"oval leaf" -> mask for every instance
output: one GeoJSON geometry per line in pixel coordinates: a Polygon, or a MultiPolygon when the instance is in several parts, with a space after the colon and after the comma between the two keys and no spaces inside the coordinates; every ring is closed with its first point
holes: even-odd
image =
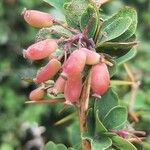
{"type": "Polygon", "coordinates": [[[125,123],[126,123],[127,119],[127,109],[125,107],[121,106],[117,106],[113,108],[107,113],[107,114],[102,122],[107,129],[118,129],[122,128],[125,123]]]}
{"type": "Polygon", "coordinates": [[[120,65],[128,61],[134,57],[136,55],[137,51],[135,48],[132,48],[128,53],[121,57],[120,56],[117,60],[116,59],[117,65],[120,65]]]}
{"type": "Polygon", "coordinates": [[[118,98],[115,92],[110,88],[109,89],[101,98],[97,98],[95,101],[94,111],[97,112],[98,109],[99,111],[99,115],[98,115],[101,121],[103,121],[103,120],[108,112],[113,108],[118,105],[118,98]]]}
{"type": "Polygon", "coordinates": [[[120,149],[121,150],[128,150],[126,149],[131,150],[137,150],[135,146],[126,140],[117,135],[116,136],[112,136],[111,138],[113,142],[113,145],[120,149]]]}
{"type": "Polygon", "coordinates": [[[111,18],[112,23],[111,21],[110,23],[110,20],[104,22],[104,24],[102,25],[101,34],[102,32],[102,37],[99,38],[100,42],[104,42],[109,41],[118,37],[124,33],[128,29],[132,22],[131,18],[129,17],[119,17],[112,20],[111,18]]]}
{"type": "Polygon", "coordinates": [[[92,150],[104,150],[108,148],[112,145],[112,142],[110,138],[109,137],[101,136],[100,138],[94,139],[91,143],[92,150]]]}
{"type": "Polygon", "coordinates": [[[71,2],[67,3],[65,3],[64,8],[65,12],[65,16],[68,24],[69,25],[75,28],[80,29],[80,24],[81,16],[88,6],[88,1],[86,0],[72,0],[71,2]]]}

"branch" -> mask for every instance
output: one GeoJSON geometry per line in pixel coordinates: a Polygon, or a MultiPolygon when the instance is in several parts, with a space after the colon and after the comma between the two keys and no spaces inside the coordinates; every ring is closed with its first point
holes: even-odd
{"type": "MultiPolygon", "coordinates": [[[[77,104],[79,118],[80,124],[80,130],[81,134],[87,131],[87,113],[89,101],[90,89],[91,76],[91,72],[89,72],[89,74],[86,79],[84,83],[83,89],[82,91],[80,100],[78,106],[77,104]]],[[[84,139],[82,139],[82,150],[91,150],[91,146],[89,141],[84,139]]]]}

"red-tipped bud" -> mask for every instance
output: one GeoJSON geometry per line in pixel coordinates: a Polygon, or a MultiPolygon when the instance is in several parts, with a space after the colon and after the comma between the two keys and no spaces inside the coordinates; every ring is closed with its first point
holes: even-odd
{"type": "Polygon", "coordinates": [[[42,99],[43,98],[45,93],[44,90],[45,89],[39,88],[36,89],[30,92],[29,99],[33,101],[37,101],[42,99]]]}
{"type": "Polygon", "coordinates": [[[67,105],[68,104],[78,101],[81,93],[82,87],[82,82],[81,75],[76,75],[78,76],[73,76],[68,78],[65,85],[64,94],[66,101],[67,105]]]}
{"type": "Polygon", "coordinates": [[[51,59],[47,65],[42,68],[42,69],[38,71],[35,79],[33,80],[37,83],[40,83],[46,81],[50,79],[58,72],[61,67],[61,63],[56,59],[51,59]]]}
{"type": "Polygon", "coordinates": [[[91,87],[94,94],[92,95],[103,95],[107,90],[109,86],[110,79],[108,69],[106,64],[104,63],[100,63],[98,64],[93,66],[91,70],[91,87]]]}
{"type": "Polygon", "coordinates": [[[83,70],[85,65],[86,59],[86,55],[83,51],[77,50],[75,50],[69,57],[67,61],[64,63],[63,67],[63,71],[61,75],[67,78],[68,76],[72,76],[79,75],[83,70]]]}
{"type": "Polygon", "coordinates": [[[99,63],[100,59],[100,55],[97,53],[93,51],[86,48],[81,48],[80,50],[84,51],[86,54],[86,64],[90,65],[94,65],[99,63]]]}
{"type": "Polygon", "coordinates": [[[39,60],[47,57],[53,52],[56,50],[58,45],[57,44],[56,40],[52,39],[47,39],[42,41],[41,41],[34,44],[29,47],[28,48],[28,49],[23,51],[23,55],[24,57],[29,59],[32,60],[39,60]]]}
{"type": "Polygon", "coordinates": [[[24,17],[25,21],[29,24],[34,27],[40,28],[49,27],[53,25],[54,19],[50,14],[35,10],[25,10],[27,9],[23,10],[22,14],[24,17]]]}
{"type": "Polygon", "coordinates": [[[59,76],[59,77],[56,81],[52,90],[53,93],[56,94],[64,92],[65,85],[66,81],[63,77],[59,76]]]}

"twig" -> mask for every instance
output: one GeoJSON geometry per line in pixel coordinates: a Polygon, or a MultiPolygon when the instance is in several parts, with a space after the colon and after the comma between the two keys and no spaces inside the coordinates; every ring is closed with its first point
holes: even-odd
{"type": "Polygon", "coordinates": [[[54,123],[56,124],[53,125],[59,125],[64,123],[70,120],[75,119],[73,118],[77,115],[74,111],[74,113],[72,113],[65,117],[54,123]]]}
{"type": "Polygon", "coordinates": [[[133,110],[134,110],[134,106],[136,94],[140,84],[140,82],[135,80],[135,78],[133,74],[129,68],[129,67],[125,62],[124,67],[128,75],[130,81],[134,83],[132,84],[131,85],[131,92],[130,99],[128,107],[130,117],[136,122],[138,122],[138,119],[133,110]]]}
{"type": "Polygon", "coordinates": [[[57,103],[61,102],[59,103],[65,102],[65,99],[48,99],[44,100],[32,101],[27,101],[24,103],[29,104],[47,104],[53,103],[57,103]]]}
{"type": "MultiPolygon", "coordinates": [[[[87,128],[87,122],[86,118],[87,116],[87,112],[89,100],[90,88],[91,76],[91,72],[89,72],[89,74],[86,79],[84,83],[83,89],[81,94],[81,98],[80,99],[79,104],[77,104],[78,113],[79,117],[80,125],[80,130],[81,134],[85,132],[86,132],[87,128]]],[[[82,150],[91,150],[91,146],[89,141],[84,139],[82,139],[82,150]]]]}

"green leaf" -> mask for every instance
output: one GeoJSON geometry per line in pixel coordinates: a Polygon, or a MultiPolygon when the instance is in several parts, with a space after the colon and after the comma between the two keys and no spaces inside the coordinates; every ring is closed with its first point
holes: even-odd
{"type": "Polygon", "coordinates": [[[64,11],[64,7],[63,9],[64,3],[65,3],[71,0],[42,0],[44,1],[57,9],[61,11],[64,11]]]}
{"type": "Polygon", "coordinates": [[[51,141],[49,142],[44,146],[44,150],[68,150],[66,146],[62,144],[55,144],[55,143],[51,141]]]}
{"type": "MultiPolygon", "coordinates": [[[[118,12],[117,13],[107,20],[107,24],[111,24],[112,22],[118,18],[122,17],[123,18],[129,17],[131,20],[132,21],[130,25],[126,31],[127,32],[125,32],[120,36],[118,38],[116,37],[115,41],[121,41],[119,40],[123,41],[129,38],[135,33],[137,26],[137,13],[135,9],[131,7],[126,6],[126,7],[123,8],[118,12]]],[[[126,25],[126,22],[125,23],[126,25]]]]}
{"type": "Polygon", "coordinates": [[[112,142],[110,138],[105,136],[100,136],[100,138],[97,138],[93,139],[93,141],[91,143],[92,150],[104,150],[108,148],[112,145],[112,142]]]}
{"type": "Polygon", "coordinates": [[[40,29],[36,35],[36,37],[37,41],[46,39],[47,38],[58,38],[63,37],[68,38],[73,35],[72,34],[72,33],[60,26],[56,25],[53,26],[48,28],[46,28],[40,29]]]}
{"type": "Polygon", "coordinates": [[[93,37],[97,28],[99,16],[97,12],[96,8],[95,8],[91,5],[90,4],[82,15],[81,17],[80,26],[81,30],[83,30],[89,22],[90,24],[88,30],[88,37],[91,38],[93,37]]]}
{"type": "Polygon", "coordinates": [[[51,142],[49,142],[45,145],[44,150],[57,150],[57,148],[56,144],[50,141],[51,142]]]}
{"type": "Polygon", "coordinates": [[[116,94],[112,89],[113,88],[109,88],[107,92],[100,98],[97,98],[95,101],[94,112],[98,112],[96,111],[99,110],[99,115],[98,115],[101,121],[103,121],[103,120],[108,112],[114,107],[118,105],[118,98],[116,94]]]}
{"type": "Polygon", "coordinates": [[[90,141],[92,150],[104,150],[108,148],[112,145],[112,141],[109,137],[102,135],[103,136],[92,137],[86,134],[83,134],[82,137],[82,139],[85,139],[90,141]]]}
{"type": "Polygon", "coordinates": [[[123,41],[128,39],[134,34],[135,34],[137,26],[137,21],[138,23],[137,18],[137,13],[135,9],[131,7],[126,6],[124,9],[120,10],[120,16],[126,17],[127,16],[131,18],[132,19],[132,23],[126,32],[115,40],[119,41],[123,41]]]}
{"type": "Polygon", "coordinates": [[[135,41],[131,41],[133,42],[111,42],[99,43],[97,46],[97,48],[102,49],[127,49],[131,48],[137,44],[137,42],[135,41]]]}
{"type": "Polygon", "coordinates": [[[102,26],[101,33],[102,33],[102,37],[99,38],[100,42],[104,42],[109,41],[118,37],[124,33],[128,29],[132,22],[131,18],[129,17],[116,17],[118,18],[111,19],[111,22],[108,18],[107,22],[106,20],[102,26]]]}
{"type": "Polygon", "coordinates": [[[114,76],[115,72],[116,74],[117,68],[117,64],[115,60],[114,59],[112,60],[107,59],[114,65],[112,66],[108,66],[108,69],[110,77],[114,76]]]}
{"type": "Polygon", "coordinates": [[[125,107],[121,106],[117,106],[113,108],[107,113],[107,114],[102,122],[103,122],[104,126],[108,129],[118,129],[122,128],[125,123],[126,123],[127,119],[127,111],[125,107]]]}
{"type": "Polygon", "coordinates": [[[95,121],[94,112],[92,108],[91,107],[88,111],[87,116],[87,131],[90,136],[94,136],[95,130],[95,121]]]}
{"type": "Polygon", "coordinates": [[[83,13],[84,11],[85,13],[85,11],[88,6],[88,1],[86,0],[72,0],[71,2],[65,3],[64,7],[65,11],[65,15],[68,25],[69,25],[75,28],[80,29],[80,23],[81,17],[83,13]]]}
{"type": "Polygon", "coordinates": [[[104,126],[100,120],[99,115],[99,111],[97,110],[95,115],[96,121],[96,132],[100,133],[104,133],[108,131],[107,130],[104,126]]]}
{"type": "Polygon", "coordinates": [[[136,54],[137,53],[137,49],[133,48],[128,52],[128,53],[121,57],[119,57],[116,61],[118,66],[119,65],[120,65],[128,61],[133,58],[136,54]]]}
{"type": "Polygon", "coordinates": [[[113,145],[121,150],[128,150],[126,149],[131,150],[137,150],[135,146],[126,140],[117,135],[116,136],[112,136],[111,139],[113,141],[113,145]]]}
{"type": "Polygon", "coordinates": [[[57,150],[68,150],[65,145],[61,144],[57,144],[57,150]]]}

